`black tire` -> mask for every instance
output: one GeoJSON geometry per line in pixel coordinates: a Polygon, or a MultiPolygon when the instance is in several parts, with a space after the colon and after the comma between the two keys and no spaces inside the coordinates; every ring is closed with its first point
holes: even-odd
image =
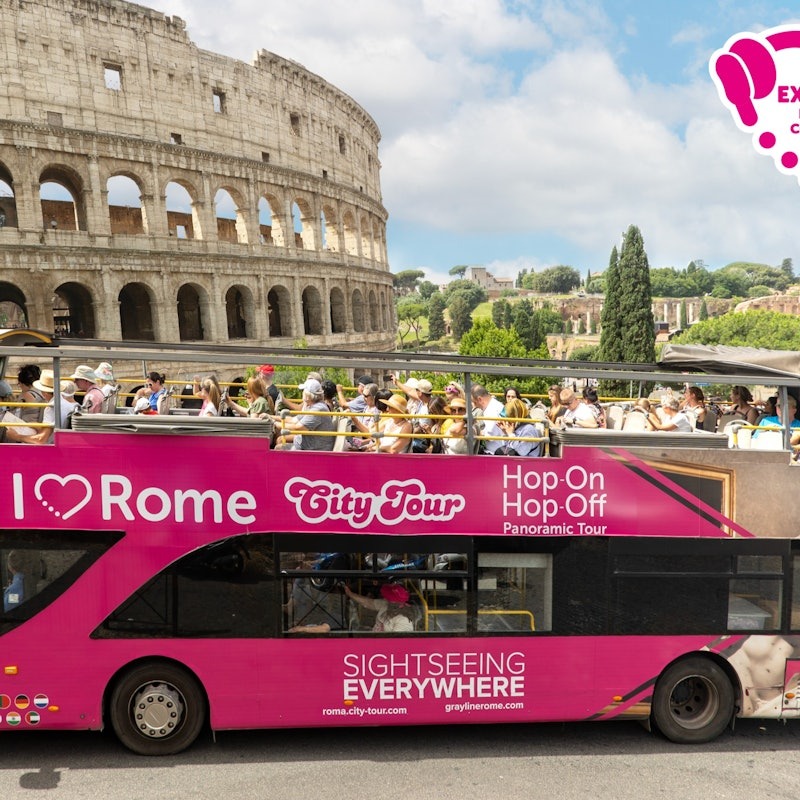
{"type": "Polygon", "coordinates": [[[711,741],[721,734],[731,721],[734,713],[734,691],[730,680],[721,667],[709,658],[689,658],[671,665],[659,678],[655,687],[652,709],[653,721],[660,732],[669,740],[679,743],[698,743],[711,741]]]}
{"type": "Polygon", "coordinates": [[[174,664],[154,661],[138,665],[122,675],[116,683],[111,696],[109,708],[111,725],[122,744],[137,754],[157,756],[179,753],[190,746],[200,733],[206,717],[207,707],[205,696],[198,682],[189,672],[174,664]]]}

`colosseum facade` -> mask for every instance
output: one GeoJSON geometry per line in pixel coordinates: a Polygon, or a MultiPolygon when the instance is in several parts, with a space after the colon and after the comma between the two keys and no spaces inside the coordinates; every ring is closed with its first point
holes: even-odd
{"type": "Polygon", "coordinates": [[[188,37],[183,20],[119,0],[0,0],[1,30],[0,141],[0,328],[21,324],[66,335],[116,340],[209,341],[289,346],[303,339],[313,347],[393,348],[396,324],[385,236],[387,213],[381,202],[378,148],[380,133],[373,119],[347,95],[295,62],[261,50],[250,64],[199,49],[188,37]]]}

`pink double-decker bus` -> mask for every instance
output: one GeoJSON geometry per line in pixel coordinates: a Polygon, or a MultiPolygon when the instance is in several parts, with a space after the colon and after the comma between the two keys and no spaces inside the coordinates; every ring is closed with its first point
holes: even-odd
{"type": "MultiPolygon", "coordinates": [[[[5,592],[0,627],[0,731],[113,728],[123,745],[145,755],[176,754],[207,730],[317,726],[402,725],[628,719],[646,721],[674,742],[703,742],[720,735],[738,717],[794,718],[800,714],[800,551],[796,538],[798,472],[789,446],[744,447],[727,431],[663,432],[545,427],[540,457],[274,450],[272,426],[265,419],[202,419],[177,408],[161,416],[114,413],[80,416],[50,444],[0,443],[0,574],[5,592]]],[[[477,376],[538,376],[570,383],[601,374],[638,382],[770,385],[785,400],[795,380],[792,374],[731,365],[713,377],[686,363],[612,370],[608,365],[458,362],[411,356],[275,352],[269,358],[289,369],[352,369],[427,375],[442,384],[457,377],[469,388],[477,376]]],[[[115,369],[131,358],[130,386],[141,382],[142,362],[212,367],[220,374],[263,359],[263,352],[119,349],[113,352],[115,369]]],[[[77,363],[108,359],[109,353],[89,344],[0,349],[8,375],[15,363],[37,361],[66,377],[77,363]]],[[[470,449],[491,438],[472,426],[470,449]]]]}

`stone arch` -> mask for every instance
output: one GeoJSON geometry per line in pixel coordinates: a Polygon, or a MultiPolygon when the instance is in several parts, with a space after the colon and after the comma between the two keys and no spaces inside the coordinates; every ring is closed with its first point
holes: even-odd
{"type": "Polygon", "coordinates": [[[264,238],[264,243],[286,248],[288,243],[287,236],[281,213],[282,204],[276,194],[264,193],[259,201],[259,227],[261,234],[264,238]],[[268,215],[269,222],[266,221],[268,215]]]}
{"type": "Polygon", "coordinates": [[[252,338],[253,332],[253,323],[255,312],[255,305],[252,292],[248,287],[241,285],[233,285],[227,291],[225,297],[227,328],[228,339],[235,339],[252,338]]]}
{"type": "Polygon", "coordinates": [[[295,234],[295,245],[300,249],[313,250],[317,249],[316,244],[316,234],[314,222],[314,215],[311,206],[308,201],[301,197],[296,197],[292,204],[292,211],[293,223],[295,234]]]}
{"type": "Polygon", "coordinates": [[[355,332],[366,332],[364,302],[362,293],[359,289],[355,289],[352,293],[351,299],[353,326],[355,332]]]}
{"type": "Polygon", "coordinates": [[[380,309],[382,330],[387,331],[390,327],[388,316],[388,306],[385,291],[380,291],[380,309]]]}
{"type": "Polygon", "coordinates": [[[40,173],[39,182],[43,229],[52,230],[87,231],[86,211],[83,196],[84,182],[79,173],[72,168],[62,164],[55,164],[47,167],[40,173]]]}
{"type": "Polygon", "coordinates": [[[181,341],[203,341],[206,337],[207,326],[209,307],[209,302],[207,293],[203,287],[195,283],[185,283],[177,290],[177,307],[179,335],[181,341]]]}
{"type": "Polygon", "coordinates": [[[23,327],[28,327],[27,299],[23,291],[10,282],[0,281],[0,328],[23,327]]]}
{"type": "Polygon", "coordinates": [[[292,335],[291,324],[291,296],[287,288],[281,285],[276,285],[269,290],[267,299],[268,303],[269,337],[287,337],[292,335]]]}
{"type": "Polygon", "coordinates": [[[142,188],[139,179],[127,173],[116,173],[108,178],[106,183],[111,234],[140,235],[147,232],[145,215],[141,200],[142,188]]]}
{"type": "Polygon", "coordinates": [[[383,237],[379,221],[375,220],[372,225],[373,257],[376,262],[380,263],[384,263],[384,248],[383,237]]]}
{"type": "Polygon", "coordinates": [[[312,286],[307,286],[302,293],[302,310],[305,335],[320,335],[323,333],[322,312],[322,299],[318,290],[312,286]]]}
{"type": "Polygon", "coordinates": [[[361,252],[362,257],[372,259],[373,256],[372,251],[371,228],[369,219],[366,215],[362,215],[361,219],[360,230],[361,252]]]}
{"type": "Polygon", "coordinates": [[[370,290],[368,297],[369,323],[370,329],[372,331],[378,331],[380,328],[379,313],[379,307],[376,295],[374,290],[370,290]]]}
{"type": "Polygon", "coordinates": [[[184,239],[195,239],[200,231],[200,227],[196,212],[195,203],[198,195],[191,183],[182,179],[172,179],[165,186],[165,205],[169,235],[184,239]]]}
{"type": "Polygon", "coordinates": [[[222,186],[217,191],[214,197],[214,203],[218,240],[243,244],[248,244],[248,239],[245,217],[242,210],[245,206],[241,193],[229,186],[222,186]]]}
{"type": "Polygon", "coordinates": [[[323,238],[322,248],[329,252],[338,253],[340,248],[336,208],[329,204],[323,204],[321,215],[321,227],[323,238]]]}
{"type": "Polygon", "coordinates": [[[82,284],[75,282],[67,282],[58,286],[53,293],[52,304],[53,332],[57,335],[84,338],[96,338],[95,316],[93,299],[90,290],[82,284]]]}
{"type": "Polygon", "coordinates": [[[18,227],[18,219],[13,177],[11,172],[3,162],[0,162],[0,228],[7,227],[18,227]]]}
{"type": "Polygon", "coordinates": [[[138,340],[155,341],[152,308],[155,298],[153,291],[145,283],[134,282],[124,285],[118,294],[122,340],[138,340]]]}
{"type": "Polygon", "coordinates": [[[345,249],[345,253],[349,255],[358,255],[358,235],[355,218],[352,212],[347,209],[342,217],[344,233],[345,249]]]}
{"type": "Polygon", "coordinates": [[[346,306],[344,293],[338,287],[334,287],[331,291],[329,300],[330,304],[331,331],[333,334],[346,332],[346,306]]]}

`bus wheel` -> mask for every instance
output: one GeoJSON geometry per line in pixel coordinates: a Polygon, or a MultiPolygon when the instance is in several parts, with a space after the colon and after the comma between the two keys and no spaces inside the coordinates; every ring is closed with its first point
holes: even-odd
{"type": "Polygon", "coordinates": [[[710,741],[720,735],[731,720],[734,712],[734,692],[729,678],[717,664],[706,658],[692,658],[677,662],[660,676],[655,687],[652,709],[653,719],[657,727],[666,738],[677,743],[697,743],[710,741]]]}
{"type": "Polygon", "coordinates": [[[134,667],[120,677],[113,690],[110,703],[110,718],[113,729],[124,746],[141,755],[168,755],[181,752],[192,744],[199,734],[206,716],[206,701],[203,692],[195,678],[182,668],[166,662],[151,662],[134,667]]]}

